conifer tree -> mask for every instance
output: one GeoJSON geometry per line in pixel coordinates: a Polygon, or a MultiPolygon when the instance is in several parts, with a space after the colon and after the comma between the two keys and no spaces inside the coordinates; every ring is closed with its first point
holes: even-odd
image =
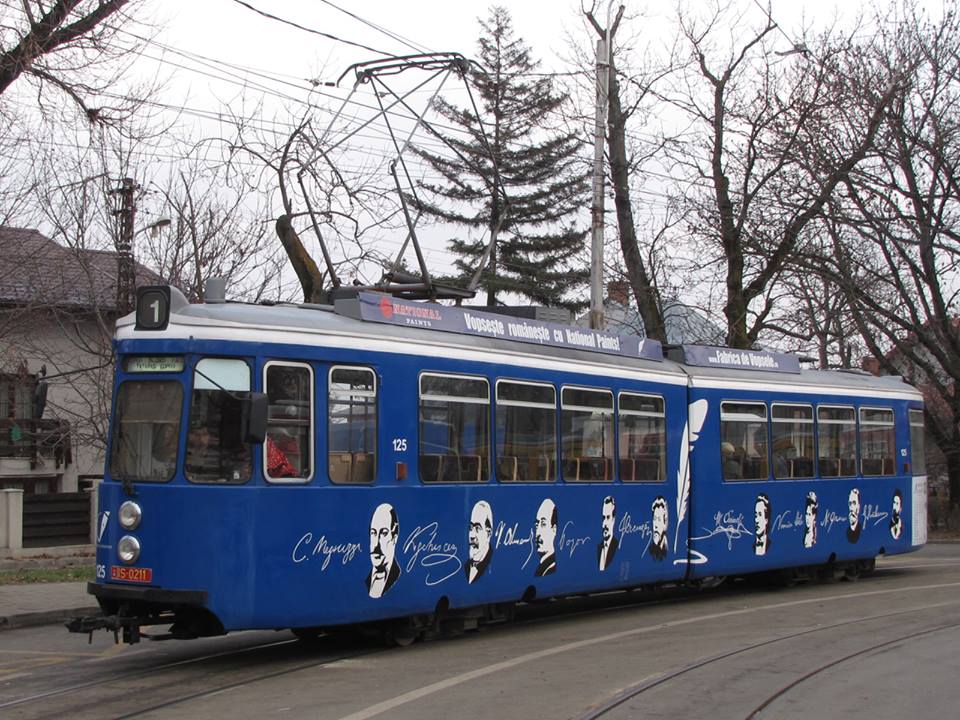
{"type": "Polygon", "coordinates": [[[480,20],[479,59],[484,71],[471,71],[468,79],[478,98],[479,118],[473,107],[461,108],[439,99],[435,107],[447,123],[463,130],[458,133],[444,133],[444,138],[461,155],[432,153],[421,147],[414,151],[444,178],[440,183],[421,182],[418,206],[426,215],[465,229],[486,229],[487,235],[473,239],[453,238],[449,242],[450,249],[459,256],[455,263],[463,281],[471,277],[481,260],[492,231],[498,236],[478,285],[487,291],[486,305],[496,305],[498,293],[515,293],[539,304],[577,308],[585,304],[570,294],[589,280],[589,269],[575,257],[583,247],[587,227],[577,228],[578,214],[588,207],[589,168],[577,154],[583,142],[576,135],[550,127],[558,110],[568,96],[555,90],[550,76],[537,73],[538,64],[524,40],[514,36],[510,15],[504,8],[494,6],[485,22],[480,20]],[[498,189],[492,158],[495,162],[506,196],[498,189]]]}

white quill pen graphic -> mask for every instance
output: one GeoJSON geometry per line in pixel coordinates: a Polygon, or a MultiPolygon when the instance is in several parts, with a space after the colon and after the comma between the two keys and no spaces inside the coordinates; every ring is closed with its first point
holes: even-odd
{"type": "Polygon", "coordinates": [[[677,549],[680,524],[686,515],[690,489],[690,473],[689,460],[691,452],[705,421],[708,408],[708,401],[704,398],[689,404],[688,415],[688,421],[684,428],[681,445],[677,478],[677,524],[675,534],[674,553],[677,549]]]}

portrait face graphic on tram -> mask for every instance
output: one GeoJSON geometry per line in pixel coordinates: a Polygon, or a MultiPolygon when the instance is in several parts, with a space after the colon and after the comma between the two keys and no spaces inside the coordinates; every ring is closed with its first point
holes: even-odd
{"type": "Polygon", "coordinates": [[[667,537],[668,519],[668,509],[666,500],[661,496],[657,496],[654,500],[651,507],[652,516],[651,525],[652,530],[651,534],[650,551],[652,556],[655,560],[662,561],[666,556],[669,549],[667,537]]]}
{"type": "Polygon", "coordinates": [[[389,590],[400,576],[400,569],[395,557],[396,547],[399,534],[399,525],[397,515],[393,507],[386,502],[376,508],[370,521],[370,557],[372,569],[365,581],[370,598],[379,598],[389,590]]]}
{"type": "Polygon", "coordinates": [[[537,513],[535,528],[535,538],[536,550],[540,559],[535,575],[542,576],[553,574],[556,570],[555,541],[557,532],[558,514],[557,508],[552,499],[547,498],[542,501],[537,513]]]}
{"type": "Polygon", "coordinates": [[[771,520],[771,506],[769,498],[766,494],[761,493],[757,497],[755,505],[755,534],[754,551],[757,556],[762,556],[766,554],[769,548],[770,542],[769,536],[771,520]]]}
{"type": "Polygon", "coordinates": [[[853,487],[848,496],[848,526],[846,534],[848,541],[852,543],[857,542],[861,534],[862,526],[860,521],[861,499],[860,489],[853,487]]]}
{"type": "Polygon", "coordinates": [[[804,527],[803,544],[805,548],[811,548],[815,546],[817,539],[817,523],[819,506],[817,496],[815,492],[812,491],[807,493],[805,505],[804,518],[804,527]]]}
{"type": "Polygon", "coordinates": [[[465,573],[467,581],[471,584],[484,574],[488,568],[491,561],[493,548],[491,543],[493,524],[492,508],[488,502],[481,500],[476,503],[472,509],[468,534],[468,560],[465,566],[465,573]]]}
{"type": "Polygon", "coordinates": [[[902,504],[903,500],[901,491],[896,489],[893,496],[892,503],[892,507],[890,525],[890,532],[893,539],[900,539],[903,529],[902,520],[902,504]]]}
{"type": "Polygon", "coordinates": [[[616,509],[615,499],[611,496],[607,496],[602,500],[601,513],[601,541],[597,546],[599,570],[604,571],[611,565],[618,548],[618,540],[615,535],[616,509]]]}

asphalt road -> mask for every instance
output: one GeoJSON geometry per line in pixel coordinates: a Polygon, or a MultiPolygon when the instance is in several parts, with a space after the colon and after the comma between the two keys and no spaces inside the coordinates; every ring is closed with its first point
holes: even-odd
{"type": "Polygon", "coordinates": [[[8,631],[0,635],[0,718],[301,718],[355,720],[370,718],[562,719],[685,718],[851,718],[958,717],[960,662],[955,651],[960,635],[960,544],[931,545],[918,553],[879,561],[876,575],[865,580],[802,585],[787,589],[731,584],[700,592],[622,593],[525,607],[514,622],[454,637],[391,650],[374,641],[325,639],[307,644],[284,632],[252,632],[199,641],[145,642],[137,646],[116,646],[106,632],[94,635],[92,644],[55,626],[8,631]]]}

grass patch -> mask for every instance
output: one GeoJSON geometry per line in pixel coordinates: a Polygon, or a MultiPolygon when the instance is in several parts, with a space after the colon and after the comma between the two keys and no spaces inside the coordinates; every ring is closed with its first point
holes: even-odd
{"type": "Polygon", "coordinates": [[[0,585],[88,581],[94,581],[94,570],[92,566],[78,566],[65,568],[41,568],[29,569],[25,568],[9,571],[0,571],[0,585]]]}

